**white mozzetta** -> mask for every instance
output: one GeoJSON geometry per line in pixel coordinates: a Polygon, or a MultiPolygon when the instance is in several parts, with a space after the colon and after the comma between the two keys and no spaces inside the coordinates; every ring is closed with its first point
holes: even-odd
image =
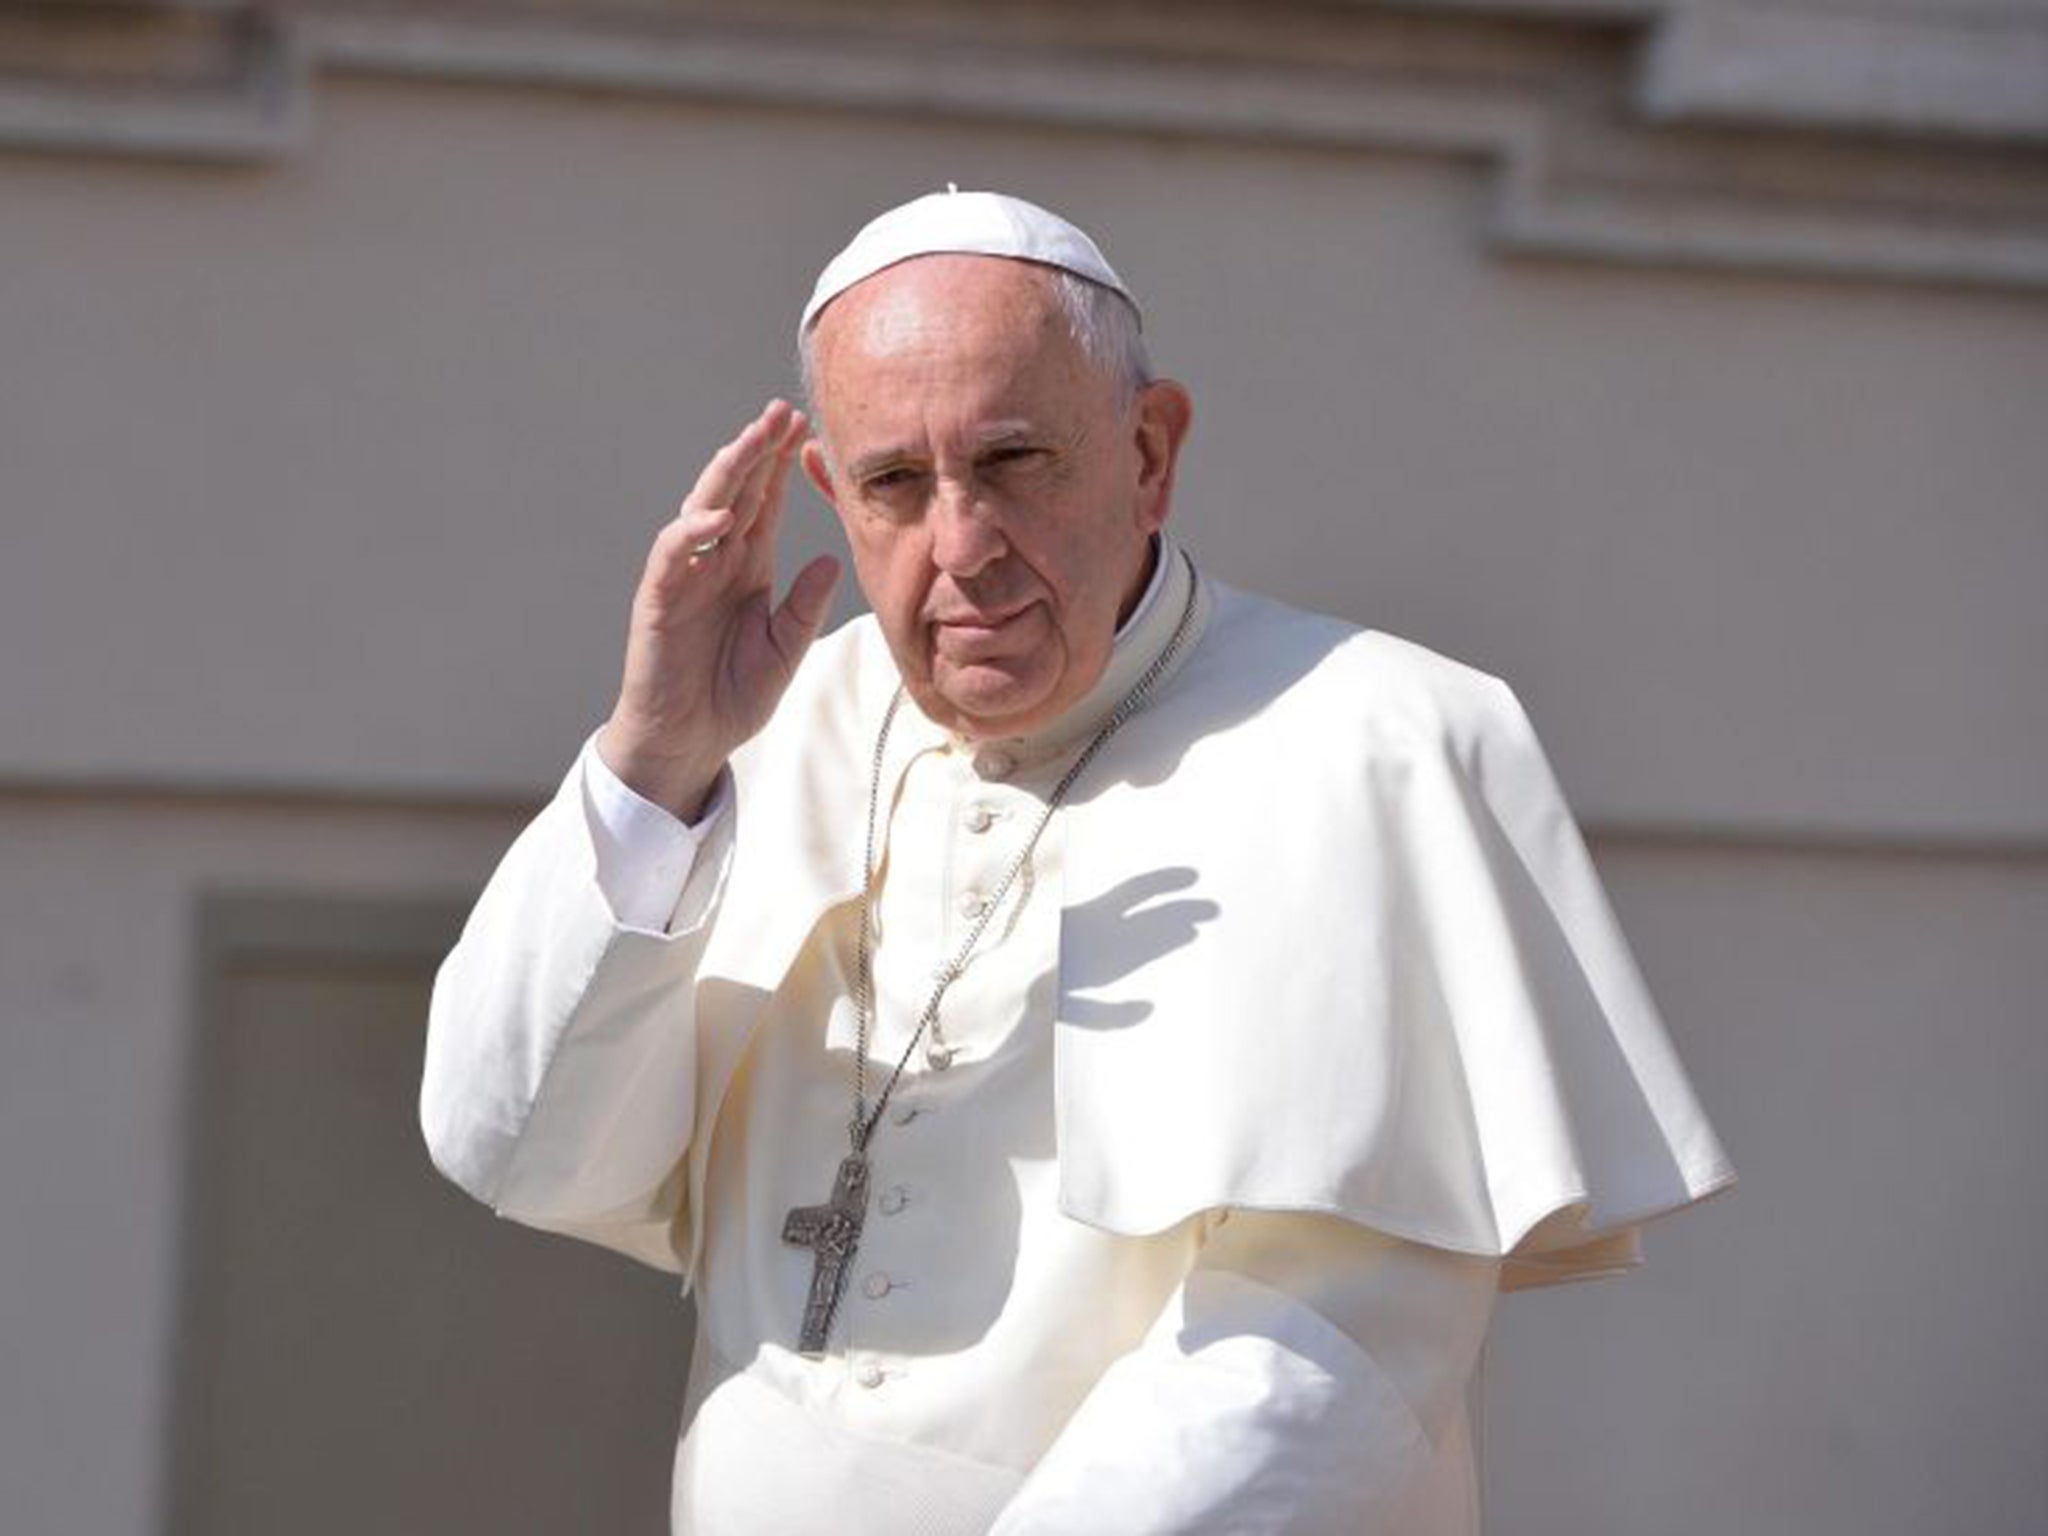
{"type": "MultiPolygon", "coordinates": [[[[1229,1205],[1323,1211],[1455,1251],[1510,1257],[1527,1239],[1550,1279],[1572,1274],[1561,1254],[1582,1244],[1601,1273],[1615,1264],[1614,1233],[1730,1184],[1734,1174],[1689,1088],[1527,719],[1501,682],[1397,638],[1296,611],[1204,581],[1204,633],[1186,662],[1104,752],[1066,808],[1056,1063],[1063,1207],[1075,1218],[1124,1233],[1159,1232],[1191,1213],[1229,1205]],[[1197,941],[1147,946],[1130,909],[1162,891],[1203,910],[1197,941]]],[[[818,644],[773,723],[736,761],[740,847],[725,900],[751,920],[718,924],[706,947],[702,974],[772,993],[821,912],[859,890],[859,774],[896,677],[873,622],[861,619],[818,644]],[[751,805],[814,807],[800,818],[749,815],[751,805]]],[[[710,1104],[746,1048],[749,1022],[733,1018],[699,1050],[710,1104]]]]}
{"type": "MultiPolygon", "coordinates": [[[[1596,1273],[1613,1269],[1626,1228],[1725,1187],[1734,1175],[1686,1082],[1527,720],[1502,683],[1399,639],[1301,613],[1204,581],[1205,630],[1185,664],[1105,752],[1062,814],[1070,857],[1062,899],[1056,1065],[1063,1204],[1070,1215],[1124,1233],[1160,1231],[1191,1213],[1229,1205],[1325,1211],[1453,1251],[1512,1256],[1526,1240],[1547,1278],[1569,1278],[1579,1245],[1596,1273]],[[1164,875],[1178,899],[1205,904],[1200,941],[1134,952],[1126,909],[1164,875]],[[1203,813],[1251,801],[1243,818],[1203,813]]],[[[726,883],[715,920],[664,939],[617,930],[597,888],[583,810],[536,822],[471,920],[478,945],[519,935],[517,952],[482,963],[466,943],[450,958],[437,1008],[522,1037],[520,1049],[463,1047],[522,1067],[492,1114],[445,1102],[460,1084],[430,1056],[424,1108],[467,1187],[503,1199],[504,1164],[571,1013],[599,968],[656,989],[680,1030],[705,992],[756,1001],[702,1019],[693,1060],[702,1108],[713,1117],[761,1013],[822,913],[859,891],[860,771],[896,676],[871,619],[859,619],[816,645],[770,727],[735,759],[735,810],[690,878],[701,893],[726,883]],[[555,878],[526,891],[511,878],[534,860],[555,860],[555,878]],[[463,991],[472,966],[487,997],[463,991]]],[[[697,1228],[694,1209],[672,1262],[687,1270],[697,1228]]],[[[659,1183],[684,1142],[639,1169],[659,1183]]],[[[692,1145],[692,1183],[701,1182],[701,1133],[692,1145]]]]}
{"type": "Polygon", "coordinates": [[[1172,671],[1079,783],[948,1002],[944,1070],[915,1055],[871,1156],[875,1194],[849,1293],[821,1358],[791,1348],[812,1261],[778,1240],[784,1210],[822,1197],[844,1145],[853,1034],[848,1002],[867,765],[896,674],[870,620],[817,644],[770,726],[734,760],[731,814],[714,818],[680,892],[646,887],[672,932],[628,928],[604,890],[608,816],[642,820],[583,764],[507,858],[438,985],[422,1114],[443,1167],[502,1211],[682,1270],[700,1298],[690,1431],[677,1458],[677,1529],[881,1529],[839,1495],[844,1487],[918,1489],[875,1508],[933,1531],[1091,1529],[1087,1490],[1116,1489],[1117,1529],[1466,1531],[1476,1516],[1461,1389],[1500,1285],[1608,1271],[1634,1261],[1633,1226],[1731,1178],[1656,1022],[1526,723],[1502,684],[1425,651],[1194,580],[1168,544],[1154,589],[1091,697],[1039,738],[966,744],[905,708],[885,759],[874,1078],[895,1060],[970,896],[990,887],[1054,779],[1186,612],[1194,625],[1172,671]],[[778,1476],[793,1455],[825,1481],[778,1476]]]}

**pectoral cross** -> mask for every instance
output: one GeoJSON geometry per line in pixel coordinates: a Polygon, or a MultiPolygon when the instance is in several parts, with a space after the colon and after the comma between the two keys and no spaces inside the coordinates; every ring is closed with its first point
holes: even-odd
{"type": "Polygon", "coordinates": [[[814,1253],[814,1268],[797,1348],[804,1354],[824,1354],[832,1322],[854,1260],[864,1220],[869,1186],[869,1169],[862,1151],[854,1151],[840,1162],[830,1203],[793,1208],[788,1214],[782,1236],[785,1243],[811,1248],[814,1253]]]}

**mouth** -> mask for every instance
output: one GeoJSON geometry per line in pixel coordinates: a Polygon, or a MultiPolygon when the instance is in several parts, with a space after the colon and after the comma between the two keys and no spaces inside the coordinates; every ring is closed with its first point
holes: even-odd
{"type": "Polygon", "coordinates": [[[1030,615],[1036,606],[1035,602],[992,613],[965,613],[937,616],[930,622],[934,637],[951,648],[975,648],[1001,642],[1030,615]]]}
{"type": "Polygon", "coordinates": [[[931,621],[935,627],[969,630],[996,630],[1022,616],[1036,606],[1035,601],[1028,601],[1008,608],[985,612],[971,610],[935,615],[931,621]]]}

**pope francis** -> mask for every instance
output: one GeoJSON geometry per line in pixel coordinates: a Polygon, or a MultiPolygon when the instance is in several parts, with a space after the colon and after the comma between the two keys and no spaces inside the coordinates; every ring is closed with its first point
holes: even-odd
{"type": "Polygon", "coordinates": [[[494,875],[436,981],[420,1110],[432,1156],[447,1176],[509,1218],[601,1242],[682,1275],[699,1317],[672,1499],[678,1533],[1471,1533],[1480,1523],[1465,1390],[1500,1291],[1628,1268],[1639,1225],[1733,1180],[1659,1023],[1527,720],[1502,682],[1412,644],[1231,590],[1167,532],[1190,396],[1149,371],[1133,296],[1084,232],[1015,197],[947,190],[881,215],[824,269],[799,329],[811,416],[775,400],[712,458],[651,551],[634,601],[617,704],[494,875]],[[787,478],[798,465],[841,520],[870,613],[815,643],[838,573],[822,558],[778,590],[773,553],[787,478]]]}

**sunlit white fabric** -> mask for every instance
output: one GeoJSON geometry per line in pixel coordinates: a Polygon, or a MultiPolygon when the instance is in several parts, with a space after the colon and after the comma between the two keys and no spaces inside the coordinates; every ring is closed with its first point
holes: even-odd
{"type": "MultiPolygon", "coordinates": [[[[1425,651],[1203,584],[1200,643],[1099,762],[1043,844],[1030,894],[947,1011],[960,1062],[911,1083],[935,1108],[878,1141],[876,1190],[908,1190],[904,1213],[873,1216],[835,1353],[818,1363],[788,1353],[810,1258],[778,1243],[781,1210],[822,1198],[843,1145],[851,1029],[845,996],[866,762],[894,674],[870,622],[819,642],[770,728],[735,761],[729,809],[701,825],[680,893],[598,876],[627,843],[585,763],[505,860],[438,985],[421,1112],[441,1166],[508,1215],[604,1241],[692,1276],[702,1307],[697,1426],[678,1463],[678,1500],[726,1508],[778,1444],[855,1445],[862,1465],[934,1489],[936,1529],[984,1530],[999,1498],[1013,1529],[1075,1530],[1075,1488],[1174,1488],[1124,1529],[1262,1529],[1293,1503],[1302,1529],[1469,1530],[1475,1518],[1463,1417],[1428,1405],[1461,1385],[1497,1285],[1599,1272],[1633,1262],[1635,1224],[1726,1184],[1730,1174],[1657,1025],[1525,721],[1502,685],[1425,651]],[[1233,1445],[1206,1484],[1185,1462],[1212,1429],[1233,1445]],[[958,1227],[915,1230],[918,1183],[958,1227]],[[1281,1261],[1313,1232],[1336,1247],[1307,1269],[1281,1261]],[[763,1439],[763,1417],[795,1407],[788,1442],[763,1439]],[[1427,1287],[1397,1283],[1425,1260],[1441,1270],[1427,1287]],[[871,1266],[890,1283],[874,1298],[858,1289],[871,1266]]],[[[1020,744],[1013,772],[994,776],[909,710],[886,771],[896,804],[883,899],[879,1055],[892,1059],[961,896],[988,862],[966,825],[977,808],[1016,820],[1076,740],[1020,744]]],[[[1117,653],[1121,668],[1156,644],[1161,601],[1117,653]]]]}

